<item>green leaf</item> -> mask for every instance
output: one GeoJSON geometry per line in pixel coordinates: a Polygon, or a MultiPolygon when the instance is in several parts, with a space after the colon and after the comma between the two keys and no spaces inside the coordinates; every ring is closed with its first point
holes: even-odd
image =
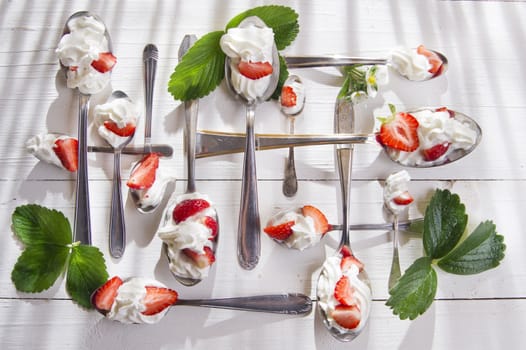
{"type": "Polygon", "coordinates": [[[277,49],[282,50],[291,44],[295,39],[299,31],[298,15],[294,10],[289,7],[274,5],[267,6],[262,6],[250,9],[236,16],[229,21],[226,27],[227,31],[230,28],[236,27],[246,18],[252,16],[258,16],[268,27],[272,28],[277,49]]]}
{"type": "Polygon", "coordinates": [[[214,90],[220,84],[224,77],[225,55],[221,49],[219,43],[224,31],[216,31],[207,34],[195,42],[195,44],[190,48],[176,67],[170,78],[168,85],[168,90],[176,100],[186,101],[201,98],[207,95],[214,90]]]}
{"type": "Polygon", "coordinates": [[[34,204],[28,204],[16,208],[12,215],[12,224],[15,235],[19,238],[21,242],[28,246],[35,244],[55,244],[64,246],[72,243],[72,231],[68,220],[60,211],[53,210],[34,204]]]}
{"type": "Polygon", "coordinates": [[[73,247],[68,266],[66,285],[66,290],[75,302],[84,307],[90,309],[92,308],[90,299],[93,292],[108,280],[108,275],[103,255],[98,248],[92,246],[82,245],[73,247]]]}
{"type": "Polygon", "coordinates": [[[289,74],[285,60],[281,55],[279,55],[280,65],[280,73],[278,83],[276,88],[274,92],[271,97],[272,99],[277,100],[278,100],[281,94],[281,91],[285,82],[289,75],[289,74]]]}
{"type": "Polygon", "coordinates": [[[54,284],[58,277],[64,270],[70,249],[69,247],[50,244],[33,244],[27,246],[16,262],[11,274],[11,278],[17,290],[24,292],[34,293],[43,291],[49,288],[54,284]]]}
{"type": "Polygon", "coordinates": [[[431,264],[433,260],[427,257],[423,257],[418,259],[407,269],[399,280],[389,292],[391,296],[385,304],[390,307],[395,315],[399,315],[399,319],[414,319],[425,312],[432,303],[436,294],[437,286],[437,275],[431,264]]]}
{"type": "Polygon", "coordinates": [[[460,240],[466,228],[468,217],[465,212],[465,206],[461,203],[458,195],[452,193],[448,190],[443,190],[437,189],[425,211],[424,222],[424,226],[423,243],[426,255],[434,259],[441,258],[450,252],[457,244],[460,240]]]}
{"type": "Polygon", "coordinates": [[[476,274],[498,266],[501,260],[504,258],[505,244],[503,243],[504,237],[496,233],[496,227],[494,223],[489,220],[479,224],[475,230],[458,246],[451,252],[442,259],[438,261],[437,265],[445,271],[456,274],[463,275],[476,274]]]}

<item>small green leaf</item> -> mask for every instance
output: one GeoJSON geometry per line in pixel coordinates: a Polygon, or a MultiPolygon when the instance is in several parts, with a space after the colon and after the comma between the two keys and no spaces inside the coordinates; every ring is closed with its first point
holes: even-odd
{"type": "Polygon", "coordinates": [[[503,243],[504,237],[496,233],[496,227],[494,223],[489,220],[479,224],[475,230],[459,245],[445,257],[438,261],[437,265],[445,271],[456,274],[463,275],[476,274],[498,266],[501,260],[504,258],[505,244],[503,243]]]}
{"type": "Polygon", "coordinates": [[[275,100],[278,100],[281,94],[281,91],[285,82],[289,75],[289,74],[285,60],[281,55],[279,55],[280,65],[280,73],[278,83],[276,88],[271,98],[275,100]]]}
{"type": "Polygon", "coordinates": [[[50,244],[33,244],[27,246],[16,262],[11,274],[11,278],[17,290],[24,292],[34,293],[43,291],[49,288],[54,284],[58,277],[64,270],[70,249],[69,247],[50,244]]]}
{"type": "Polygon", "coordinates": [[[224,77],[225,55],[221,49],[219,43],[221,36],[225,33],[222,31],[216,31],[207,34],[195,42],[176,67],[170,78],[168,85],[168,90],[176,100],[186,101],[201,98],[207,95],[211,92],[220,84],[224,77]]]}
{"type": "Polygon", "coordinates": [[[103,255],[98,248],[92,246],[82,245],[73,247],[68,266],[66,285],[66,290],[75,302],[84,307],[90,309],[92,308],[91,301],[91,294],[99,287],[107,281],[108,275],[103,255]]]}
{"type": "Polygon", "coordinates": [[[27,246],[35,244],[55,244],[64,246],[72,243],[72,231],[68,220],[60,211],[53,210],[34,204],[28,204],[16,208],[12,215],[12,224],[15,235],[19,238],[21,242],[27,246]]]}
{"type": "Polygon", "coordinates": [[[437,288],[437,275],[431,264],[432,260],[426,256],[418,259],[407,269],[399,280],[389,292],[391,296],[385,304],[392,309],[394,314],[399,315],[400,319],[414,319],[425,312],[433,302],[437,288]]]}
{"type": "Polygon", "coordinates": [[[458,195],[452,193],[448,190],[443,190],[437,189],[425,211],[423,242],[425,251],[428,256],[434,259],[441,258],[450,252],[457,244],[460,240],[466,228],[468,217],[465,212],[465,206],[461,203],[458,195]]]}
{"type": "Polygon", "coordinates": [[[236,27],[246,18],[252,16],[257,16],[269,27],[273,29],[275,42],[278,50],[283,50],[293,42],[299,32],[298,15],[294,10],[289,7],[274,5],[270,5],[268,6],[262,6],[250,9],[236,16],[229,21],[226,27],[227,31],[230,28],[236,27]]]}

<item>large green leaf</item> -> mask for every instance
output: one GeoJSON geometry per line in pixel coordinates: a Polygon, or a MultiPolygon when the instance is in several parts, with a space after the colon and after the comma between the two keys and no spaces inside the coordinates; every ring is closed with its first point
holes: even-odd
{"type": "Polygon", "coordinates": [[[61,212],[43,207],[35,204],[29,204],[17,207],[12,215],[12,225],[15,235],[27,246],[37,244],[48,244],[67,245],[72,243],[72,231],[68,220],[61,212]]]}
{"type": "Polygon", "coordinates": [[[463,275],[476,274],[498,266],[501,260],[504,258],[505,244],[503,243],[504,237],[496,233],[496,227],[492,221],[485,221],[477,226],[477,228],[458,246],[451,252],[443,258],[438,261],[438,266],[444,270],[451,273],[463,275]]]}
{"type": "Polygon", "coordinates": [[[468,217],[465,212],[465,206],[461,203],[458,195],[452,193],[448,190],[443,190],[437,189],[425,211],[424,224],[423,242],[426,255],[434,259],[441,258],[450,252],[457,244],[460,240],[463,234],[467,224],[468,217]]]}

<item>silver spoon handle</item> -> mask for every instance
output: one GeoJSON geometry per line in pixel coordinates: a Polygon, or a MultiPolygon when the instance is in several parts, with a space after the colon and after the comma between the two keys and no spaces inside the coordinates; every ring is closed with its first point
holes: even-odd
{"type": "MultiPolygon", "coordinates": [[[[378,223],[376,224],[353,224],[349,225],[349,230],[394,230],[394,223],[378,223]]],[[[399,221],[399,229],[406,231],[411,232],[409,229],[411,225],[418,224],[422,223],[424,219],[422,218],[417,218],[415,219],[406,220],[402,221],[399,221]]],[[[331,230],[341,230],[343,225],[331,225],[331,230]]]]}
{"type": "Polygon", "coordinates": [[[196,129],[198,113],[199,101],[197,100],[193,100],[184,102],[185,118],[185,133],[187,149],[186,152],[187,160],[187,193],[196,192],[195,177],[195,156],[196,134],[196,129]]]}
{"type": "MultiPolygon", "coordinates": [[[[150,151],[154,153],[158,153],[165,157],[171,157],[173,153],[173,147],[167,144],[150,144],[150,151]]],[[[143,155],[151,152],[145,152],[145,146],[137,145],[135,146],[127,146],[122,149],[121,154],[132,155],[143,155]]],[[[88,146],[88,152],[110,153],[114,153],[114,148],[107,146],[88,146]]]]}
{"type": "Polygon", "coordinates": [[[399,224],[398,215],[394,214],[393,231],[393,237],[392,235],[393,243],[393,254],[391,268],[388,283],[388,289],[391,290],[401,276],[401,272],[399,258],[398,246],[398,242],[399,224]]]}
{"type": "Polygon", "coordinates": [[[121,187],[120,162],[120,150],[116,150],[114,154],[114,162],[111,205],[109,233],[109,248],[111,256],[115,258],[121,258],[125,249],[126,236],[121,187]]]}
{"type": "Polygon", "coordinates": [[[293,315],[304,315],[310,313],[312,309],[312,300],[304,294],[289,293],[289,294],[266,295],[246,297],[215,299],[201,299],[189,300],[179,299],[175,305],[182,305],[206,307],[227,309],[247,311],[251,311],[273,313],[293,315]]]}
{"type": "Polygon", "coordinates": [[[304,68],[317,67],[338,66],[342,66],[355,64],[374,65],[384,65],[388,63],[388,60],[384,58],[366,58],[332,55],[326,55],[322,56],[284,56],[288,68],[304,68]]]}
{"type": "Polygon", "coordinates": [[[143,53],[144,71],[145,105],[145,131],[144,140],[146,153],[150,153],[151,138],[153,99],[156,72],[158,57],[158,50],[156,46],[152,44],[149,44],[145,46],[143,53]]]}
{"type": "Polygon", "coordinates": [[[256,170],[255,147],[254,121],[255,117],[255,104],[249,103],[246,108],[246,140],[243,171],[238,232],[238,259],[242,268],[249,270],[253,269],[258,263],[261,249],[260,244],[260,221],[258,205],[257,179],[256,170]]]}
{"type": "Polygon", "coordinates": [[[87,129],[90,95],[79,93],[79,107],[78,130],[78,165],[76,187],[75,218],[74,216],[74,241],[79,241],[84,244],[91,245],[91,239],[90,209],[89,200],[88,170],[87,159],[87,129]]]}
{"type": "MultiPolygon", "coordinates": [[[[294,196],[297,192],[298,185],[296,171],[295,167],[294,152],[294,147],[289,147],[288,158],[285,167],[283,187],[282,190],[285,196],[290,197],[294,196]]],[[[290,124],[290,135],[294,134],[294,117],[291,117],[290,124]]]]}

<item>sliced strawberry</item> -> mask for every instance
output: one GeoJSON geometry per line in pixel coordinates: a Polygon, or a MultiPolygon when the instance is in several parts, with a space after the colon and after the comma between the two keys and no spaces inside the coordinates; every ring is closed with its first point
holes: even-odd
{"type": "Polygon", "coordinates": [[[264,228],[264,232],[268,234],[271,238],[279,240],[286,240],[293,233],[292,228],[293,225],[294,227],[295,221],[292,220],[278,225],[272,226],[268,226],[264,228]]]}
{"type": "Polygon", "coordinates": [[[441,73],[443,63],[439,56],[434,52],[430,50],[429,50],[422,45],[421,45],[417,47],[417,53],[423,55],[427,57],[428,61],[431,65],[431,68],[428,70],[430,74],[437,75],[441,73]]]}
{"type": "Polygon", "coordinates": [[[349,247],[347,245],[343,245],[340,252],[341,253],[343,257],[353,256],[353,254],[349,247]]]}
{"type": "Polygon", "coordinates": [[[148,316],[157,314],[173,304],[177,301],[178,297],[178,293],[174,290],[168,288],[152,286],[146,286],[146,295],[143,297],[142,302],[146,309],[140,313],[148,316]]]}
{"type": "Polygon", "coordinates": [[[356,300],[354,297],[354,289],[350,282],[349,278],[344,275],[338,281],[335,286],[334,295],[335,299],[340,303],[347,306],[356,305],[356,300]]]}
{"type": "Polygon", "coordinates": [[[435,145],[429,148],[422,151],[423,152],[423,156],[426,161],[433,161],[439,158],[446,153],[450,145],[450,143],[446,142],[444,143],[435,145]]]}
{"type": "Polygon", "coordinates": [[[351,267],[353,265],[357,266],[358,270],[362,272],[364,264],[353,255],[351,254],[352,255],[345,256],[341,259],[340,263],[340,267],[342,271],[344,273],[348,271],[351,267]]]}
{"type": "Polygon", "coordinates": [[[104,52],[99,54],[99,56],[97,60],[92,61],[91,66],[98,71],[102,73],[105,73],[113,69],[113,68],[116,63],[116,57],[110,52],[104,52]]]}
{"type": "Polygon", "coordinates": [[[73,72],[76,72],[78,70],[78,66],[69,66],[69,70],[73,72]]]}
{"type": "Polygon", "coordinates": [[[218,223],[213,217],[209,216],[206,216],[201,219],[201,221],[202,223],[211,230],[210,238],[208,239],[212,240],[215,240],[216,237],[218,232],[218,223]]]}
{"type": "Polygon", "coordinates": [[[145,189],[150,188],[153,184],[155,180],[156,176],[156,171],[159,165],[159,154],[155,153],[150,153],[145,156],[140,162],[140,164],[132,173],[127,183],[127,187],[134,189],[145,189]]]}
{"type": "Polygon", "coordinates": [[[297,100],[297,96],[294,90],[291,86],[284,86],[281,91],[280,102],[282,106],[287,107],[291,107],[296,106],[297,100]]]}
{"type": "Polygon", "coordinates": [[[397,196],[398,197],[393,198],[393,202],[399,205],[407,205],[413,202],[414,198],[412,196],[408,191],[404,191],[404,192],[397,196]]]}
{"type": "Polygon", "coordinates": [[[419,141],[417,131],[419,124],[416,118],[414,118],[410,113],[400,112],[394,115],[394,117],[387,118],[381,127],[378,139],[382,145],[398,150],[410,152],[416,150],[419,145],[419,141]]]}
{"type": "Polygon", "coordinates": [[[269,75],[273,73],[273,66],[268,62],[262,62],[240,61],[238,65],[239,72],[244,76],[252,80],[256,80],[269,75]]]}
{"type": "Polygon", "coordinates": [[[108,120],[104,122],[104,126],[110,131],[119,136],[124,137],[132,136],[134,133],[136,128],[136,124],[134,123],[127,123],[124,128],[119,128],[117,124],[118,123],[116,123],[112,121],[108,120]]]}
{"type": "Polygon", "coordinates": [[[215,257],[214,253],[210,247],[205,246],[204,249],[204,253],[200,253],[192,249],[188,248],[183,249],[183,253],[195,262],[196,265],[200,268],[204,268],[211,265],[215,262],[215,257]]]}
{"type": "Polygon", "coordinates": [[[182,201],[176,205],[172,213],[174,221],[177,223],[181,222],[203,210],[210,207],[210,203],[203,199],[197,198],[199,199],[189,199],[182,201]]]}
{"type": "Polygon", "coordinates": [[[455,112],[451,110],[446,107],[440,107],[435,109],[436,112],[448,112],[450,117],[450,118],[454,118],[455,116],[455,112]]]}
{"type": "Polygon", "coordinates": [[[307,206],[302,207],[302,215],[310,217],[314,220],[314,224],[316,232],[323,235],[330,230],[330,225],[326,217],[320,210],[315,207],[310,205],[305,205],[307,206]]]}
{"type": "Polygon", "coordinates": [[[91,302],[94,307],[101,313],[105,314],[111,310],[112,306],[117,295],[119,287],[123,284],[122,278],[115,276],[108,280],[105,284],[100,287],[92,294],[91,298],[91,302]]]}
{"type": "Polygon", "coordinates": [[[353,329],[357,327],[360,323],[361,317],[361,312],[356,305],[349,306],[343,305],[337,305],[332,313],[333,319],[342,327],[348,329],[353,329]]]}
{"type": "Polygon", "coordinates": [[[78,167],[78,140],[75,138],[66,138],[64,139],[57,139],[54,144],[53,150],[57,156],[66,170],[73,172],[77,171],[78,167]]]}

